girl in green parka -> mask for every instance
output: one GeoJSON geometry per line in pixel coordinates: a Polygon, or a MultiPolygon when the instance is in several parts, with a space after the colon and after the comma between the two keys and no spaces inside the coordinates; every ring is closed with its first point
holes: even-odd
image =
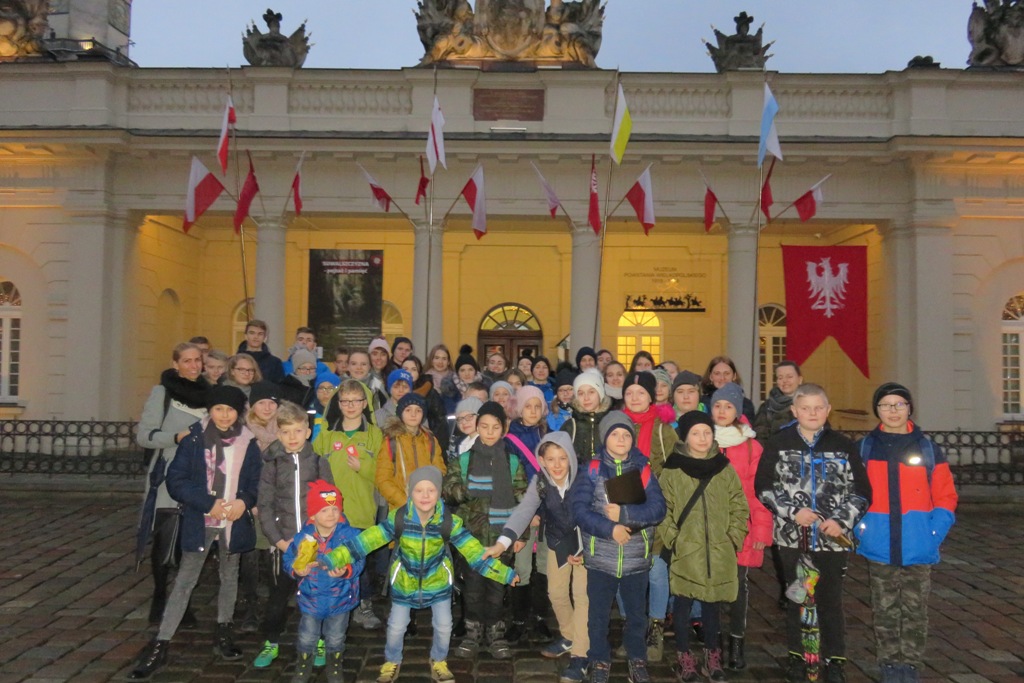
{"type": "MultiPolygon", "coordinates": [[[[739,477],[724,454],[720,453],[714,441],[714,424],[709,415],[699,411],[690,411],[679,418],[677,430],[680,439],[666,462],[659,481],[667,504],[667,513],[658,531],[668,554],[670,592],[675,598],[675,623],[686,624],[694,600],[701,602],[705,646],[701,673],[712,681],[725,681],[719,640],[720,626],[719,603],[735,601],[738,590],[736,555],[746,536],[749,510],[739,477]]],[[[699,680],[696,660],[689,648],[690,629],[677,627],[675,636],[677,649],[676,674],[679,680],[686,682],[699,680]]]]}

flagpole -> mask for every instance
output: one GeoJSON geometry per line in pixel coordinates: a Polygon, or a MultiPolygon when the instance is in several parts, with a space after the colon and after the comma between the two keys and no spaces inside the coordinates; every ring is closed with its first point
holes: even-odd
{"type": "MultiPolygon", "coordinates": [[[[290,186],[285,195],[279,220],[282,223],[287,212],[287,206],[292,194],[292,189],[290,186]]],[[[297,169],[301,169],[301,165],[306,154],[306,150],[303,150],[300,155],[300,158],[297,169]]]]}
{"type": "MultiPolygon", "coordinates": [[[[751,387],[755,386],[754,375],[759,376],[760,363],[759,344],[760,335],[759,330],[758,291],[760,238],[762,227],[761,223],[762,215],[761,207],[763,198],[764,186],[764,171],[763,160],[759,167],[758,196],[755,212],[757,217],[757,228],[755,238],[753,284],[752,290],[753,304],[753,322],[751,344],[752,353],[750,370],[751,374],[750,381],[751,387]]],[[[772,165],[769,170],[769,178],[773,169],[776,159],[773,153],[772,165]]],[[[767,85],[767,74],[765,70],[765,82],[767,85]]],[[[751,402],[756,397],[750,396],[751,402]]],[[[768,375],[766,367],[766,380],[768,375]]]]}
{"type": "MultiPolygon", "coordinates": [[[[247,269],[247,261],[245,247],[245,227],[244,222],[239,226],[240,249],[242,265],[243,289],[244,299],[247,316],[250,320],[254,318],[254,312],[250,305],[250,299],[248,286],[247,269]]],[[[230,133],[235,149],[235,170],[236,194],[239,193],[239,177],[240,172],[238,162],[237,131],[237,126],[232,126],[230,133]]],[[[233,104],[233,84],[231,74],[230,66],[226,67],[229,90],[229,97],[233,104]]],[[[259,228],[259,223],[254,220],[253,221],[259,228]]],[[[261,194],[261,207],[263,202],[261,194]]],[[[264,216],[266,216],[265,207],[264,209],[264,216]]]]}
{"type": "MultiPolygon", "coordinates": [[[[597,292],[595,298],[594,332],[592,343],[594,349],[598,346],[600,318],[601,281],[603,273],[603,253],[609,217],[608,207],[613,174],[615,165],[613,157],[609,153],[609,173],[607,178],[604,205],[605,209],[600,234],[599,256],[597,282],[597,292]]],[[[612,131],[609,135],[614,135],[614,130],[617,102],[618,89],[621,82],[621,73],[617,67],[614,92],[616,99],[616,107],[613,111],[612,131]]]]}
{"type": "MultiPolygon", "coordinates": [[[[796,206],[797,200],[794,200],[771,218],[772,221],[776,220],[790,209],[796,206]]],[[[829,173],[817,183],[809,189],[812,192],[819,187],[830,178],[833,176],[829,173]]]]}
{"type": "MultiPolygon", "coordinates": [[[[432,272],[433,231],[434,223],[434,168],[431,169],[428,198],[427,217],[427,262],[426,285],[426,310],[424,314],[424,344],[429,345],[430,341],[431,276],[432,272]]],[[[433,107],[437,97],[438,77],[438,67],[436,61],[433,70],[433,99],[431,103],[431,127],[433,124],[433,107]]]]}

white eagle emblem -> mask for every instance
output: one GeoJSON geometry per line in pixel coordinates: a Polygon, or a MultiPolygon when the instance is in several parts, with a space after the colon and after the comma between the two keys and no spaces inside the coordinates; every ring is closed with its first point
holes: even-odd
{"type": "Polygon", "coordinates": [[[807,276],[812,303],[811,310],[823,310],[826,318],[832,318],[835,311],[844,308],[844,301],[848,279],[848,263],[837,264],[839,270],[834,273],[829,257],[824,257],[818,263],[806,262],[807,270],[807,276]]]}

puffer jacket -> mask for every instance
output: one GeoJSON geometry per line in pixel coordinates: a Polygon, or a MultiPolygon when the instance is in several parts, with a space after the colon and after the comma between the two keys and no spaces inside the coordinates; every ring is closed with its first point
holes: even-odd
{"type": "Polygon", "coordinates": [[[764,553],[763,549],[754,549],[753,544],[759,542],[769,546],[773,543],[773,516],[758,499],[754,490],[754,479],[763,451],[763,445],[753,438],[753,432],[743,417],[742,427],[715,427],[716,440],[722,453],[726,456],[739,477],[750,513],[746,526],[746,537],[737,557],[738,565],[748,567],[762,567],[764,553]]]}
{"type": "MultiPolygon", "coordinates": [[[[759,499],[775,517],[775,542],[782,547],[801,549],[804,532],[795,520],[797,512],[806,507],[818,513],[825,519],[834,519],[846,533],[850,533],[871,502],[871,488],[864,466],[852,441],[826,426],[818,433],[813,444],[808,445],[798,431],[798,424],[784,429],[766,444],[755,477],[755,491],[759,499]]],[[[818,525],[814,523],[808,535],[806,551],[844,551],[844,547],[818,532],[818,525]]]]}
{"type": "MultiPolygon", "coordinates": [[[[298,605],[301,612],[323,620],[353,610],[360,605],[359,577],[365,566],[363,559],[356,559],[337,566],[352,565],[342,577],[330,577],[327,570],[314,563],[310,565],[308,574],[304,577],[295,575],[298,585],[298,605]]],[[[283,566],[292,571],[299,543],[308,535],[318,540],[318,556],[324,556],[356,538],[358,533],[342,515],[337,525],[329,537],[325,539],[318,532],[314,523],[306,524],[293,539],[283,558],[283,566]]]]}
{"type": "MultiPolygon", "coordinates": [[[[181,546],[183,551],[196,552],[202,550],[205,543],[205,517],[218,499],[209,493],[206,458],[203,433],[209,422],[207,418],[190,427],[188,436],[180,441],[176,454],[167,471],[167,489],[173,499],[183,504],[181,524],[181,546]]],[[[229,474],[225,496],[227,500],[238,499],[244,502],[246,510],[239,519],[225,524],[225,538],[231,553],[242,553],[254,549],[256,542],[256,532],[252,509],[256,506],[260,481],[261,459],[259,447],[251,431],[244,427],[234,442],[236,468],[229,474]]]]}
{"type": "Polygon", "coordinates": [[[308,484],[320,479],[333,483],[333,474],[327,460],[316,455],[307,442],[298,453],[288,453],[280,441],[275,441],[263,452],[258,499],[259,520],[261,529],[272,546],[282,540],[289,543],[307,519],[306,506],[308,484]]]}
{"type": "MultiPolygon", "coordinates": [[[[350,437],[341,428],[341,420],[333,420],[320,431],[313,443],[313,450],[329,463],[335,482],[343,496],[343,510],[350,523],[356,528],[362,530],[374,525],[376,521],[377,507],[374,494],[377,462],[377,456],[383,442],[383,433],[366,419],[364,414],[360,428],[350,437]],[[350,449],[359,458],[360,468],[357,472],[347,463],[350,449]]],[[[337,405],[336,399],[332,404],[337,405]]]]}
{"type": "Polygon", "coordinates": [[[375,474],[375,486],[392,510],[407,503],[407,476],[420,467],[430,465],[438,467],[443,474],[447,471],[444,452],[431,432],[421,427],[415,435],[411,434],[397,417],[384,428],[384,438],[377,454],[377,466],[375,474]]]}
{"type": "Polygon", "coordinates": [[[659,535],[671,552],[669,568],[670,593],[709,602],[734,602],[738,593],[737,552],[743,545],[747,527],[748,507],[739,478],[727,459],[715,446],[705,459],[689,457],[685,443],[679,443],[666,462],[660,481],[666,502],[667,510],[664,521],[659,525],[659,535]],[[703,479],[711,479],[680,528],[677,519],[703,479]]]}
{"type": "Polygon", "coordinates": [[[635,447],[624,460],[616,460],[602,447],[597,457],[582,468],[573,485],[570,494],[573,516],[581,532],[584,549],[584,564],[588,570],[595,570],[618,577],[647,571],[651,568],[655,528],[663,520],[666,510],[665,501],[657,480],[651,472],[648,459],[635,447]],[[641,504],[621,506],[619,523],[630,529],[632,536],[624,546],[620,546],[611,536],[615,525],[606,515],[605,508],[609,503],[604,482],[631,470],[641,470],[646,492],[646,501],[641,504]]]}
{"type": "MultiPolygon", "coordinates": [[[[494,545],[508,519],[507,518],[498,523],[491,518],[490,497],[475,497],[469,489],[468,482],[469,463],[479,439],[474,438],[472,445],[449,463],[449,469],[443,481],[443,496],[445,500],[458,507],[459,514],[465,521],[470,533],[486,546],[494,545]]],[[[502,442],[510,471],[514,499],[518,504],[521,500],[527,487],[527,480],[515,446],[503,438],[502,442]]]]}
{"type": "Polygon", "coordinates": [[[606,396],[601,402],[597,411],[592,413],[588,413],[579,408],[578,402],[574,399],[572,405],[572,416],[562,424],[561,430],[570,434],[580,465],[585,466],[604,447],[600,439],[598,426],[601,420],[611,409],[612,401],[606,396]]]}
{"type": "Polygon", "coordinates": [[[919,427],[910,422],[906,434],[891,434],[876,428],[858,444],[873,491],[871,506],[854,530],[859,542],[857,552],[872,561],[897,566],[939,563],[939,548],[954,522],[958,499],[948,462],[942,450],[923,434],[919,427]]]}
{"type": "MultiPolygon", "coordinates": [[[[419,609],[451,599],[454,572],[451,559],[441,532],[446,505],[439,501],[432,516],[424,526],[411,500],[405,507],[404,531],[393,554],[388,573],[388,580],[391,586],[391,598],[395,603],[419,609]]],[[[385,521],[366,530],[353,540],[320,558],[329,569],[362,560],[370,553],[395,540],[395,517],[398,511],[393,509],[385,521]]],[[[501,584],[510,584],[515,572],[495,558],[483,558],[484,548],[469,532],[460,517],[452,514],[452,527],[450,543],[478,573],[501,584]]]]}

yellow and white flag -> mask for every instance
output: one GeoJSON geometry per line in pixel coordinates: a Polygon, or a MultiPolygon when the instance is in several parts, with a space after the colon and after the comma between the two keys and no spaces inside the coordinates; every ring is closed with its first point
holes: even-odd
{"type": "Polygon", "coordinates": [[[617,99],[610,149],[611,158],[620,165],[632,131],[632,121],[625,97],[621,82],[618,86],[617,99]]]}

